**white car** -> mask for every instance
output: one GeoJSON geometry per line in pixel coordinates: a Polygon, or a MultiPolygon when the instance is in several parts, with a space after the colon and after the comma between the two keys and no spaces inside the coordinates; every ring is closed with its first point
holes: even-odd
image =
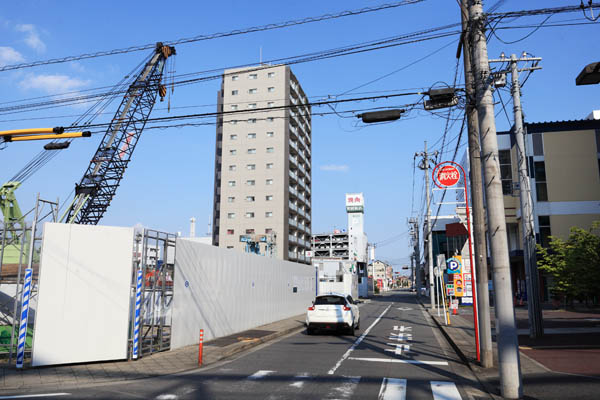
{"type": "Polygon", "coordinates": [[[349,334],[354,335],[360,324],[360,318],[359,309],[357,305],[361,302],[353,300],[351,296],[333,292],[320,295],[315,298],[313,305],[308,308],[306,318],[307,334],[312,334],[317,330],[343,330],[348,332],[349,334]]]}

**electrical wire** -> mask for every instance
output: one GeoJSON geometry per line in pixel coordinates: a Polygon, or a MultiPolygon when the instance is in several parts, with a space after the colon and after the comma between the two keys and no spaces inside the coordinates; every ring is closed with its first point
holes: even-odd
{"type": "MultiPolygon", "coordinates": [[[[277,23],[272,23],[264,25],[222,32],[184,38],[163,42],[164,44],[172,46],[227,37],[237,36],[251,33],[267,31],[335,19],[375,12],[418,3],[425,0],[404,0],[399,2],[383,4],[354,10],[348,10],[332,14],[327,14],[300,19],[277,23]]],[[[5,71],[33,67],[43,65],[55,64],[100,57],[154,49],[157,43],[143,45],[133,46],[125,48],[83,54],[33,62],[9,65],[0,67],[0,72],[5,71]]]]}

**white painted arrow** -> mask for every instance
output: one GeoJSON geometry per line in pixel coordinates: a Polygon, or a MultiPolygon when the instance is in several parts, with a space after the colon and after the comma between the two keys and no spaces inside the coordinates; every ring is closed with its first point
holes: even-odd
{"type": "Polygon", "coordinates": [[[410,345],[404,344],[394,344],[388,343],[388,345],[396,346],[395,349],[385,349],[385,351],[392,352],[396,353],[394,354],[397,355],[402,355],[402,353],[403,349],[405,353],[411,352],[410,351],[410,345]]]}
{"type": "Polygon", "coordinates": [[[397,334],[393,333],[390,335],[390,339],[392,340],[403,341],[412,341],[412,337],[413,337],[411,333],[399,333],[397,334]]]}
{"type": "Polygon", "coordinates": [[[397,308],[398,310],[403,311],[407,311],[412,310],[412,308],[406,307],[401,307],[397,308]]]}
{"type": "Polygon", "coordinates": [[[402,332],[408,331],[407,332],[412,330],[412,327],[408,326],[403,326],[397,327],[399,326],[394,326],[393,330],[399,331],[402,332]]]}

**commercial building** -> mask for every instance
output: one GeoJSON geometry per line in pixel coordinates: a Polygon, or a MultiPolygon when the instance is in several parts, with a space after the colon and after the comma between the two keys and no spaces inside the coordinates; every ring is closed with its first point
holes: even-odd
{"type": "Polygon", "coordinates": [[[284,65],[270,66],[261,65],[256,67],[225,70],[217,102],[220,115],[217,122],[216,137],[215,173],[212,241],[215,246],[246,251],[248,240],[257,243],[261,254],[270,253],[279,259],[310,263],[310,258],[306,253],[311,247],[311,112],[306,95],[289,67],[284,65]]]}

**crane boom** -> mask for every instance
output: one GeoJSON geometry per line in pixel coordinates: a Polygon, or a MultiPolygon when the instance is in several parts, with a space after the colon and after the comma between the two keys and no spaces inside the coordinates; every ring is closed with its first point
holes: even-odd
{"type": "Polygon", "coordinates": [[[97,224],[106,211],[119,186],[137,143],[156,100],[159,91],[163,97],[165,90],[161,83],[165,63],[168,57],[175,54],[175,48],[161,43],[157,43],[154,53],[137,78],[129,87],[117,111],[79,184],[76,184],[75,197],[67,213],[66,223],[97,224]]]}

